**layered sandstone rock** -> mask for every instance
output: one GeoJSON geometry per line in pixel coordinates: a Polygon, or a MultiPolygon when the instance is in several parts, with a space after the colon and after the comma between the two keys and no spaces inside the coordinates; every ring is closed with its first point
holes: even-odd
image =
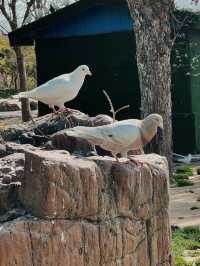
{"type": "Polygon", "coordinates": [[[19,201],[18,200],[18,196],[19,188],[21,184],[21,180],[24,173],[24,154],[22,153],[16,153],[4,157],[0,159],[0,214],[2,214],[7,211],[13,208],[18,206],[19,201]]]}
{"type": "Polygon", "coordinates": [[[140,168],[130,162],[121,165],[116,164],[115,160],[109,157],[101,157],[79,158],[72,156],[67,152],[61,151],[46,151],[36,150],[25,153],[25,167],[20,194],[20,200],[25,209],[29,214],[8,222],[0,224],[0,266],[28,266],[34,265],[41,266],[45,265],[52,266],[156,266],[171,266],[170,233],[168,211],[169,198],[168,193],[168,173],[166,160],[156,155],[144,155],[139,157],[146,163],[140,168]]]}

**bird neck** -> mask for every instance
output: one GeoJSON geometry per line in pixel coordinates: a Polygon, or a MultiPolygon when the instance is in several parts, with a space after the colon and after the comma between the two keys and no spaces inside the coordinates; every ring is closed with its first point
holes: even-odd
{"type": "Polygon", "coordinates": [[[73,73],[72,71],[71,78],[75,84],[80,85],[78,86],[82,86],[82,85],[85,79],[85,75],[81,72],[74,71],[73,73]]]}
{"type": "Polygon", "coordinates": [[[142,140],[144,144],[144,145],[151,141],[156,134],[157,132],[157,125],[150,120],[143,120],[142,123],[141,128],[142,136],[142,140]]]}

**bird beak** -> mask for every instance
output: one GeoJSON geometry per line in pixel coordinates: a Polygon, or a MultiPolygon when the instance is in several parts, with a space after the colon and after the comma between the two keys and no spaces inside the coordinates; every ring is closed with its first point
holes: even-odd
{"type": "Polygon", "coordinates": [[[163,123],[160,123],[159,125],[159,129],[160,127],[163,131],[164,128],[163,123]]]}
{"type": "Polygon", "coordinates": [[[90,70],[89,69],[88,75],[91,76],[92,76],[92,74],[90,70]]]}

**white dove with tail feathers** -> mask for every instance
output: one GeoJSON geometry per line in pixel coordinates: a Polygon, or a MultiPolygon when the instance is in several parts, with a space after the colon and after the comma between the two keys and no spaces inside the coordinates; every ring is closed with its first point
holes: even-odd
{"type": "Polygon", "coordinates": [[[61,110],[65,109],[64,103],[73,100],[78,94],[84,82],[86,76],[88,75],[92,75],[90,71],[88,66],[84,65],[81,65],[72,72],[67,74],[64,74],[54,78],[43,84],[30,91],[20,93],[14,97],[21,98],[31,98],[42,102],[46,104],[55,111],[54,106],[58,106],[60,111],[61,110]]]}
{"type": "Polygon", "coordinates": [[[104,149],[110,151],[117,160],[117,154],[121,154],[121,156],[127,158],[128,156],[128,152],[132,150],[137,150],[142,149],[145,145],[151,141],[157,132],[158,127],[163,129],[163,121],[162,117],[158,114],[151,114],[142,120],[134,119],[125,120],[117,122],[107,125],[95,127],[85,127],[81,126],[70,129],[66,131],[68,136],[84,139],[94,145],[98,145],[104,149]]]}

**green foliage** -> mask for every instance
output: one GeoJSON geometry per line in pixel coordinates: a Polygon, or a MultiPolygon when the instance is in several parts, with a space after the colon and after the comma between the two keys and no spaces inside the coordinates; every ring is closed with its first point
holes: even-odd
{"type": "Polygon", "coordinates": [[[178,229],[172,230],[172,234],[173,238],[172,244],[173,254],[176,256],[182,256],[185,249],[186,250],[195,250],[200,248],[200,241],[199,243],[200,235],[200,229],[196,227],[187,227],[183,229],[178,229]]]}
{"type": "Polygon", "coordinates": [[[200,258],[196,259],[194,262],[195,264],[193,265],[198,266],[200,266],[200,258]]]}
{"type": "Polygon", "coordinates": [[[193,175],[193,171],[191,167],[189,166],[183,166],[176,169],[176,171],[177,174],[187,174],[188,176],[192,176],[193,175]]]}
{"type": "Polygon", "coordinates": [[[183,179],[188,180],[189,178],[188,174],[174,174],[174,178],[175,180],[179,180],[183,179]]]}
{"type": "Polygon", "coordinates": [[[182,180],[176,180],[176,183],[178,187],[191,186],[195,185],[194,184],[193,182],[189,180],[184,179],[182,180]]]}
{"type": "Polygon", "coordinates": [[[176,257],[175,260],[175,266],[188,266],[188,265],[184,258],[182,257],[176,257]]]}
{"type": "MultiPolygon", "coordinates": [[[[4,89],[7,88],[11,88],[17,90],[19,85],[18,84],[18,76],[17,71],[16,58],[14,50],[9,46],[9,43],[7,38],[3,36],[0,36],[0,54],[3,55],[3,58],[0,58],[0,88],[4,89]]],[[[36,69],[35,56],[33,48],[28,47],[24,47],[23,50],[26,65],[27,77],[27,87],[28,89],[32,89],[36,84],[36,69]]]]}
{"type": "Polygon", "coordinates": [[[176,182],[177,186],[181,187],[186,186],[192,186],[193,184],[193,182],[189,180],[189,176],[192,176],[193,175],[193,171],[191,167],[187,166],[183,166],[178,168],[177,167],[175,174],[174,173],[174,178],[176,182]]]}

